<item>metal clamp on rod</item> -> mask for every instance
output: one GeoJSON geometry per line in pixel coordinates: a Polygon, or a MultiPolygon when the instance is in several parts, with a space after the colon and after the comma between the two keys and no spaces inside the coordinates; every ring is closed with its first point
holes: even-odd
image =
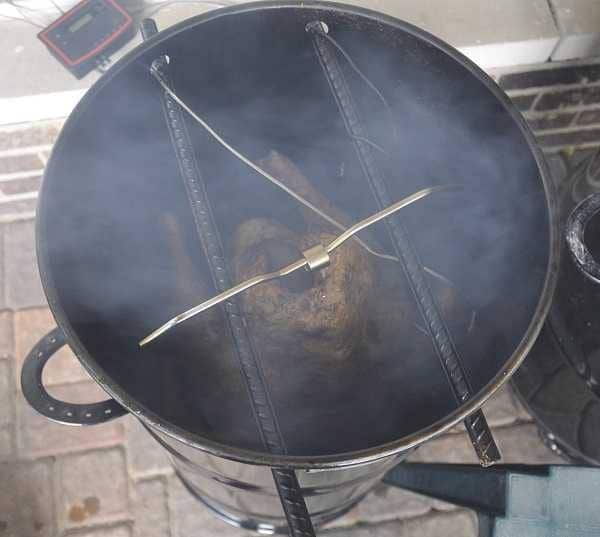
{"type": "Polygon", "coordinates": [[[328,267],[331,261],[331,260],[329,255],[325,247],[320,244],[318,244],[306,250],[301,253],[306,260],[308,265],[308,269],[313,271],[328,267]]]}

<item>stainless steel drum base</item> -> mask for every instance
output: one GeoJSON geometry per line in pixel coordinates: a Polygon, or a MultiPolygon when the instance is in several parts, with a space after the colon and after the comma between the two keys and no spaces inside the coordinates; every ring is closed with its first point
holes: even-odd
{"type": "MultiPolygon", "coordinates": [[[[246,516],[242,516],[226,509],[218,502],[211,499],[195,488],[192,484],[187,482],[180,472],[176,471],[176,474],[190,494],[208,509],[215,516],[221,520],[233,526],[263,535],[289,535],[289,528],[285,525],[278,525],[265,519],[253,518],[246,516]]],[[[316,528],[331,522],[341,517],[347,513],[359,503],[366,494],[361,497],[353,500],[349,503],[329,512],[313,515],[311,518],[313,525],[316,528]]]]}

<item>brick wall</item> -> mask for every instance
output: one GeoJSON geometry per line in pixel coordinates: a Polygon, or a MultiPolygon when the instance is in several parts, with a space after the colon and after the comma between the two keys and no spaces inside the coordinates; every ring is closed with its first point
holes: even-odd
{"type": "MultiPolygon", "coordinates": [[[[598,63],[582,64],[563,63],[533,70],[496,76],[499,84],[508,94],[527,120],[543,150],[549,155],[564,150],[568,153],[578,149],[600,146],[600,59],[598,63]]],[[[62,125],[62,119],[31,124],[0,128],[0,223],[26,218],[31,218],[34,214],[41,177],[53,143],[62,125]]]]}
{"type": "Polygon", "coordinates": [[[0,223],[31,218],[34,214],[37,201],[37,193],[39,189],[44,168],[47,162],[51,148],[62,125],[62,120],[46,122],[34,125],[24,125],[4,128],[0,130],[0,223]]]}
{"type": "Polygon", "coordinates": [[[570,150],[600,145],[600,62],[584,65],[563,64],[537,70],[508,74],[499,77],[499,84],[508,94],[524,115],[535,134],[540,145],[545,151],[551,153],[566,149],[570,150]]]}

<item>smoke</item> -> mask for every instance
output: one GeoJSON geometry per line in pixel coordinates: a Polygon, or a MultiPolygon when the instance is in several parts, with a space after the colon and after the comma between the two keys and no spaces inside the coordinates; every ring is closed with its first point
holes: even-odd
{"type": "MultiPolygon", "coordinates": [[[[87,348],[107,374],[135,398],[180,427],[229,444],[261,449],[223,310],[207,312],[140,351],[136,342],[164,321],[215,294],[161,108],[160,90],[147,68],[159,54],[168,54],[174,85],[180,97],[238,149],[256,161],[275,151],[287,157],[350,224],[378,210],[305,29],[306,22],[324,17],[332,34],[388,101],[392,114],[341,57],[341,64],[372,145],[394,201],[420,188],[443,184],[460,185],[459,191],[436,194],[400,213],[424,265],[448,281],[428,275],[432,290],[451,332],[475,392],[481,389],[500,369],[524,335],[540,295],[548,260],[548,223],[544,194],[537,166],[521,132],[494,95],[477,77],[435,46],[371,20],[336,16],[310,10],[277,9],[221,18],[184,30],[131,61],[85,105],[80,117],[72,119],[53,158],[41,224],[52,275],[64,310],[87,348]]],[[[371,259],[376,278],[352,352],[341,361],[309,353],[299,344],[282,346],[279,340],[261,336],[270,328],[248,319],[286,441],[292,454],[322,454],[364,448],[387,442],[434,423],[455,408],[453,396],[399,263],[371,259]]],[[[292,199],[232,156],[188,117],[187,124],[230,266],[236,254],[233,238],[244,223],[260,217],[301,237],[311,228],[324,225],[316,215],[311,221],[292,199]]],[[[382,251],[394,253],[385,226],[380,224],[362,236],[382,251]]],[[[302,333],[289,340],[302,343],[302,333]]]]}

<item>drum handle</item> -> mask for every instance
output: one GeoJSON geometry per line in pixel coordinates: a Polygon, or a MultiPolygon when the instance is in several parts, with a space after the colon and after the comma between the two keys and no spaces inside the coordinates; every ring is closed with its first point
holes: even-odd
{"type": "Polygon", "coordinates": [[[124,415],[129,412],[113,399],[87,404],[77,404],[60,401],[51,396],[43,385],[42,377],[43,369],[50,358],[67,343],[66,338],[62,330],[57,327],[52,330],[34,346],[25,359],[21,372],[21,383],[23,394],[31,407],[44,416],[59,423],[79,426],[100,424],[124,415]]]}

